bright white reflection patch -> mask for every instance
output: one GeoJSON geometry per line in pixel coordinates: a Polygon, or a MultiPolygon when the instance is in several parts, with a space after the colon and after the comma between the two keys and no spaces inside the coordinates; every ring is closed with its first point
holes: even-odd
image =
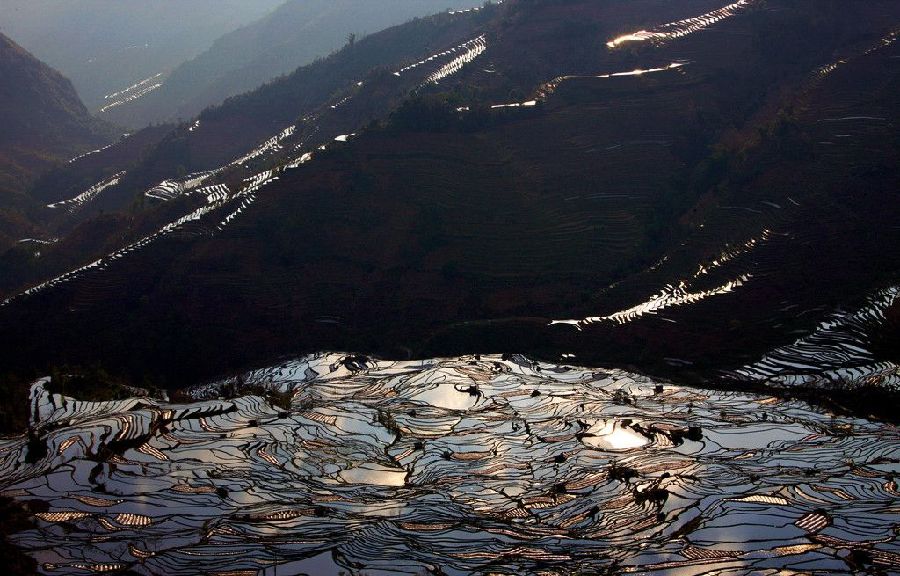
{"type": "Polygon", "coordinates": [[[633,431],[614,420],[600,420],[587,430],[587,435],[581,440],[585,445],[606,450],[627,450],[641,447],[649,444],[650,440],[646,437],[633,431]]]}
{"type": "Polygon", "coordinates": [[[405,482],[406,471],[374,464],[366,464],[346,470],[340,472],[339,477],[347,483],[356,484],[364,484],[388,486],[403,486],[405,482]]]}
{"type": "Polygon", "coordinates": [[[623,35],[607,42],[607,46],[611,49],[630,43],[650,41],[659,42],[679,38],[704,29],[718,22],[734,15],[741,9],[749,5],[752,0],[740,0],[719,9],[700,16],[662,25],[651,31],[643,30],[623,35]]]}

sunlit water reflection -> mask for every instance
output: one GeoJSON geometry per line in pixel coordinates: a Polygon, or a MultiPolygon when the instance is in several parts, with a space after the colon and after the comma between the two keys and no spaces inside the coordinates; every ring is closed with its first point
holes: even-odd
{"type": "Polygon", "coordinates": [[[731,17],[751,4],[752,0],[740,0],[699,16],[661,25],[652,30],[642,30],[620,36],[607,42],[607,48],[614,49],[630,43],[651,41],[657,43],[679,38],[705,29],[723,20],[731,17]]]}
{"type": "Polygon", "coordinates": [[[273,407],[257,396],[173,406],[143,399],[90,404],[47,394],[42,384],[34,385],[32,406],[47,454],[28,465],[26,437],[0,442],[2,491],[21,500],[46,500],[50,509],[36,518],[37,528],[14,536],[50,574],[128,569],[138,574],[263,574],[278,562],[278,573],[453,574],[586,574],[631,572],[667,574],[844,573],[855,563],[888,571],[900,568],[897,528],[900,436],[896,427],[858,419],[836,418],[803,404],[747,394],[681,388],[625,372],[538,364],[519,357],[469,357],[418,362],[379,362],[333,354],[311,357],[194,390],[198,398],[215,396],[222,389],[248,384],[291,393],[291,409],[273,407]]]}

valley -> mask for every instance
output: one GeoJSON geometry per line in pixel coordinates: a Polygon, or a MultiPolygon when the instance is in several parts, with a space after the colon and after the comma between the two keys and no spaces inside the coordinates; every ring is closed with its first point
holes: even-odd
{"type": "MultiPolygon", "coordinates": [[[[0,215],[0,392],[12,399],[0,408],[0,498],[27,518],[7,535],[40,573],[205,574],[260,576],[267,574],[890,574],[900,570],[897,524],[900,247],[900,7],[893,0],[680,0],[509,0],[436,13],[348,41],[333,53],[170,124],[155,125],[120,136],[86,115],[97,138],[32,173],[0,215]]],[[[151,103],[168,89],[153,75],[108,98],[112,111],[151,103]]]]}

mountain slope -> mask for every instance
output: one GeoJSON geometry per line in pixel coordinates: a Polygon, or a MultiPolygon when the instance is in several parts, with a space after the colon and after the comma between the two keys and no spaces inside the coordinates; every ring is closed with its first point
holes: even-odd
{"type": "Polygon", "coordinates": [[[70,82],[53,69],[39,61],[5,36],[0,35],[0,75],[4,80],[0,89],[0,145],[3,157],[0,172],[0,188],[20,191],[33,175],[58,160],[77,153],[91,146],[102,144],[108,141],[98,122],[93,119],[79,99],[70,82]]]}
{"type": "Polygon", "coordinates": [[[252,178],[264,168],[294,159],[301,149],[310,149],[326,143],[339,134],[354,132],[373,120],[382,117],[437,68],[453,57],[447,54],[400,78],[384,71],[424,58],[439,47],[460,45],[479,33],[494,14],[493,9],[452,15],[444,14],[420,19],[373,34],[332,55],[202,113],[197,120],[180,126],[166,125],[144,129],[111,146],[82,157],[43,176],[29,193],[43,204],[34,216],[45,224],[44,237],[59,238],[59,243],[23,246],[0,257],[0,293],[6,294],[18,287],[25,288],[91,262],[152,233],[156,229],[200,207],[202,196],[177,193],[174,202],[159,203],[171,192],[155,193],[156,188],[171,189],[175,182],[194,182],[188,188],[197,188],[198,181],[189,174],[201,174],[208,186],[217,180],[237,194],[242,178],[252,178]]]}
{"type": "MultiPolygon", "coordinates": [[[[639,368],[685,378],[744,373],[754,383],[775,365],[792,365],[790,352],[758,369],[744,367],[803,336],[799,349],[831,350],[814,331],[835,312],[866,307],[869,295],[898,282],[897,117],[899,7],[889,0],[855,4],[766,0],[723,9],[720,2],[585,2],[510,2],[477,27],[470,48],[449,53],[450,42],[435,49],[451,61],[408,60],[365,77],[363,87],[302,122],[279,145],[290,169],[260,172],[262,179],[177,230],[75,276],[14,300],[0,309],[0,323],[26,327],[0,345],[10,366],[104,362],[114,370],[172,387],[288,354],[329,348],[397,355],[433,356],[472,351],[521,351],[552,357],[575,353],[582,363],[635,363],[639,368]],[[371,102],[400,103],[392,117],[320,150],[307,138],[318,130],[333,138],[344,117],[369,118],[371,102]],[[622,48],[612,39],[633,30],[650,31],[622,48]],[[408,97],[407,78],[425,68],[408,97]],[[312,160],[290,161],[312,148],[312,160]]],[[[203,115],[200,126],[260,115],[276,121],[271,102],[300,100],[284,81],[203,115]]],[[[858,351],[821,354],[869,378],[870,357],[858,351]]]]}
{"type": "Polygon", "coordinates": [[[0,77],[4,78],[0,86],[0,137],[0,245],[7,245],[16,235],[30,231],[29,199],[21,196],[39,174],[77,154],[109,142],[113,133],[112,129],[93,118],[82,104],[70,82],[53,69],[38,60],[5,36],[0,33],[0,77]]]}
{"type": "Polygon", "coordinates": [[[88,108],[94,111],[115,101],[104,97],[160,73],[166,73],[205,50],[219,37],[263,16],[280,4],[284,0],[196,0],[184,1],[150,0],[5,0],[0,15],[0,27],[18,43],[71,79],[88,108]]]}
{"type": "Polygon", "coordinates": [[[466,8],[479,5],[475,0],[341,0],[290,0],[259,21],[221,37],[205,52],[176,68],[163,82],[160,88],[142,98],[107,111],[103,116],[124,125],[142,126],[148,123],[193,117],[206,107],[220,103],[228,97],[249,91],[279,76],[327,55],[344,45],[351,33],[359,37],[411,19],[436,13],[449,8],[466,8]]]}

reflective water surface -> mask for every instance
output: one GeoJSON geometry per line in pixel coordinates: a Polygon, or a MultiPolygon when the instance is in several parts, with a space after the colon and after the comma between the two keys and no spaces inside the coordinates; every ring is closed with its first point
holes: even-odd
{"type": "Polygon", "coordinates": [[[90,404],[47,393],[40,381],[32,389],[32,409],[47,452],[29,455],[26,437],[0,441],[0,483],[3,495],[49,503],[34,529],[15,536],[15,541],[35,555],[45,573],[84,573],[128,569],[138,574],[273,574],[276,563],[280,574],[588,574],[634,572],[660,574],[741,574],[846,573],[853,565],[890,572],[900,568],[897,526],[900,498],[895,478],[900,470],[900,434],[895,426],[829,415],[802,403],[741,393],[682,388],[621,371],[538,364],[518,356],[391,362],[331,354],[305,358],[195,389],[196,404],[170,405],[145,399],[90,404]],[[258,396],[201,400],[244,385],[286,392],[291,407],[274,407],[258,396]]]}
{"type": "Polygon", "coordinates": [[[661,25],[652,30],[642,30],[615,38],[607,42],[607,47],[613,49],[629,43],[650,41],[659,43],[678,38],[700,31],[704,30],[720,21],[731,17],[751,4],[753,0],[739,0],[721,8],[702,15],[661,25]]]}

